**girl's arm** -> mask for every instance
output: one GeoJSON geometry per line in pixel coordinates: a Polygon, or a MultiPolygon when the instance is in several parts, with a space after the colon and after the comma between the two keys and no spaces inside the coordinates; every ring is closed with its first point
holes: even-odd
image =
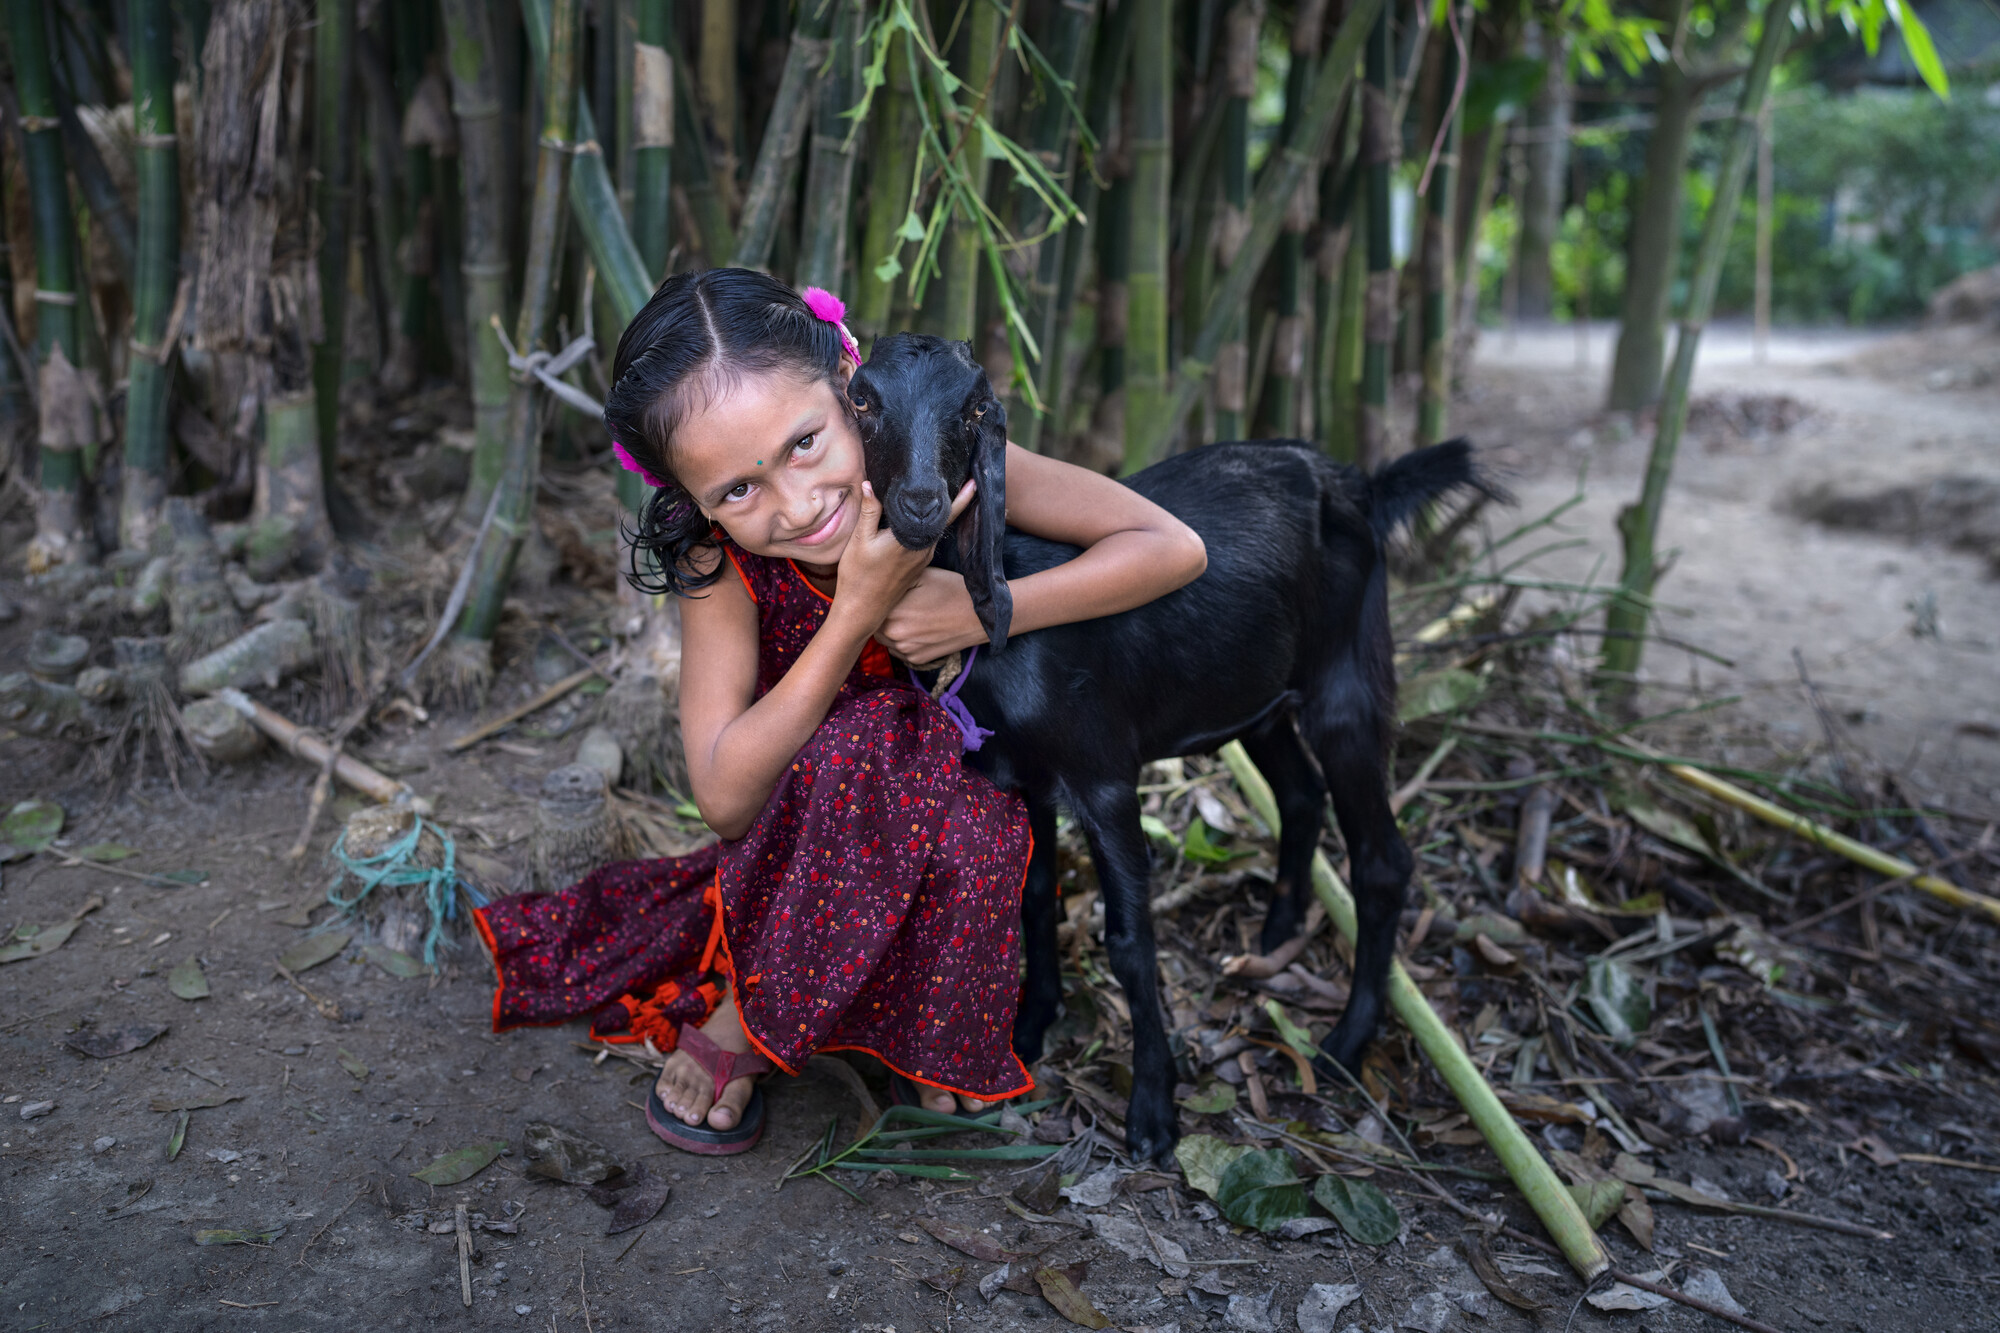
{"type": "MultiPolygon", "coordinates": [[[[1074,560],[1008,583],[1013,596],[1012,633],[1111,615],[1142,605],[1191,582],[1207,568],[1203,540],[1179,519],[1124,485],[1094,472],[1007,445],[1007,522],[1035,536],[1084,548],[1074,560]]],[[[906,662],[926,663],[987,640],[959,574],[927,568],[919,581],[892,610],[875,636],[906,662]]]]}
{"type": "MultiPolygon", "coordinates": [[[[930,550],[906,551],[880,522],[881,507],[864,483],[858,527],[841,556],[834,600],[819,631],[779,682],[762,699],[755,699],[759,626],[758,609],[734,570],[725,570],[704,595],[682,599],[684,646],[680,687],[681,724],[693,798],[706,823],[726,840],[746,835],[787,767],[826,717],[835,696],[870,636],[929,561],[930,550]]],[[[704,553],[702,560],[720,562],[728,557],[717,551],[704,553]]],[[[972,497],[969,489],[958,497],[956,512],[972,497]]]]}

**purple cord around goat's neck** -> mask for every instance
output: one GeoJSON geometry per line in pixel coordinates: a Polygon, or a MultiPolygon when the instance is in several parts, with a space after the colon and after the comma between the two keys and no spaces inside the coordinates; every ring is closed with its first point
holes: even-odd
{"type": "MultiPolygon", "coordinates": [[[[971,673],[979,649],[975,647],[967,651],[961,670],[957,676],[936,700],[944,709],[961,733],[963,747],[966,752],[978,751],[986,739],[994,735],[994,731],[979,726],[965,703],[958,698],[958,692],[971,673]]],[[[923,688],[912,668],[911,680],[919,689],[923,688]]]]}

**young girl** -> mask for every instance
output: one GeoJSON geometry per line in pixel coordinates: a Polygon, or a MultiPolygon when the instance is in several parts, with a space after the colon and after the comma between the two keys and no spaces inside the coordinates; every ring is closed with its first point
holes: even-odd
{"type": "MultiPolygon", "coordinates": [[[[564,894],[503,900],[477,915],[500,972],[495,1028],[591,1013],[596,1036],[648,1041],[670,1054],[648,1106],[648,1125],[672,1145],[709,1154],[745,1151],[761,1134],[764,1112],[752,1078],[773,1067],[795,1074],[815,1050],[864,1049],[896,1071],[900,1094],[942,1111],[1024,1093],[1033,1082],[1009,1046],[1018,996],[1019,898],[1030,846],[1023,804],[962,764],[963,733],[893,660],[929,663],[985,639],[960,576],[929,568],[930,550],[906,551],[883,523],[844,386],[859,361],[836,299],[815,289],[802,296],[752,270],[720,269],[668,279],[620,339],[605,417],[622,460],[655,486],[634,539],[634,583],[682,598],[681,721],[693,799],[722,844],[685,858],[606,866],[564,894]]],[[[1186,584],[1206,567],[1201,539],[1171,516],[1113,480],[1008,446],[1008,523],[1084,550],[1068,564],[1012,582],[1014,632],[1123,612],[1186,584]]],[[[970,481],[954,502],[954,518],[973,495],[970,481]]]]}

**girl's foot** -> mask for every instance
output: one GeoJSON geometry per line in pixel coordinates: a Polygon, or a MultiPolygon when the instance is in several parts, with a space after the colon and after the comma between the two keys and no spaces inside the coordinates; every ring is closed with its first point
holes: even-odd
{"type": "Polygon", "coordinates": [[[923,1108],[948,1115],[961,1108],[965,1113],[978,1114],[987,1110],[993,1103],[954,1094],[945,1090],[931,1087],[924,1087],[921,1098],[923,1108]]]}
{"type": "MultiPolygon", "coordinates": [[[[705,1123],[715,1130],[730,1130],[737,1126],[756,1083],[752,1075],[734,1079],[725,1085],[720,1100],[713,1100],[714,1078],[687,1053],[678,1050],[669,1056],[657,1081],[655,1091],[666,1110],[691,1126],[705,1123]]],[[[732,991],[699,1030],[724,1051],[741,1054],[751,1050],[732,991]]]]}

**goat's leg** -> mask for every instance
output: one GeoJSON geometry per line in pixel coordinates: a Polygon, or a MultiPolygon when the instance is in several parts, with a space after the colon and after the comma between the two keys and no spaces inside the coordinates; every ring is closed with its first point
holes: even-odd
{"type": "Polygon", "coordinates": [[[1277,876],[1260,939],[1260,951],[1269,954],[1296,935],[1311,897],[1311,859],[1324,824],[1327,790],[1288,713],[1268,721],[1265,726],[1243,738],[1245,749],[1271,786],[1282,823],[1278,848],[1277,876]]]}
{"type": "Polygon", "coordinates": [[[1056,872],[1057,835],[1055,806],[1046,795],[1029,795],[1028,806],[1033,847],[1025,878],[1021,906],[1025,972],[1012,1041],[1016,1054],[1029,1065],[1041,1058],[1046,1033],[1062,1012],[1058,926],[1061,914],[1056,872]]]}
{"type": "Polygon", "coordinates": [[[1414,861],[1390,809],[1380,748],[1380,733],[1372,717],[1312,728],[1314,744],[1348,851],[1350,880],[1357,911],[1354,973],[1348,1006],[1333,1031],[1320,1044],[1329,1057],[1351,1070],[1358,1070],[1361,1054],[1377,1030],[1385,1006],[1387,981],[1395,950],[1397,928],[1414,861]]]}
{"type": "Polygon", "coordinates": [[[1121,781],[1102,781],[1072,792],[1070,804],[1088,840],[1096,866],[1105,914],[1105,941],[1111,967],[1123,989],[1131,1015],[1133,1034],[1133,1086],[1126,1123],[1127,1145],[1137,1161],[1160,1158],[1171,1151],[1178,1137],[1177,1115],[1172,1099],[1174,1068],[1168,1046],[1159,989],[1156,949],[1150,909],[1148,845],[1140,824],[1140,806],[1131,778],[1121,781]]]}

